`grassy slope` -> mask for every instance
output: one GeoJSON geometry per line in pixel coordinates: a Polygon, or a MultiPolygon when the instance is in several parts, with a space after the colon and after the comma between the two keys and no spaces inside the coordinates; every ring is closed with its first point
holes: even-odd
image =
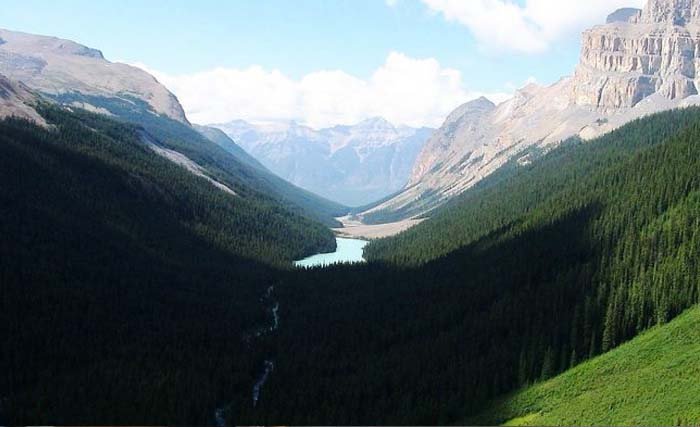
{"type": "Polygon", "coordinates": [[[580,365],[551,380],[531,386],[497,402],[480,416],[467,421],[467,424],[552,425],[700,425],[700,317],[700,309],[694,307],[667,325],[654,328],[615,350],[580,365]]]}

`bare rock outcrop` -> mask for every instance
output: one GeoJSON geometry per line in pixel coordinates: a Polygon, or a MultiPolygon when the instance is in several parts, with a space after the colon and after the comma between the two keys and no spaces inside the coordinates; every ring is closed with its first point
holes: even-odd
{"type": "Polygon", "coordinates": [[[382,219],[394,211],[393,220],[421,215],[471,187],[514,158],[520,165],[529,163],[523,152],[533,146],[548,150],[567,138],[577,136],[587,140],[609,132],[639,117],[661,111],[700,103],[700,0],[650,0],[644,10],[624,9],[613,13],[605,24],[583,32],[580,62],[573,76],[564,78],[549,87],[532,84],[516,92],[513,98],[497,106],[481,100],[459,107],[445,122],[425,147],[416,162],[409,185],[393,198],[360,215],[370,216],[380,211],[382,219]]]}
{"type": "Polygon", "coordinates": [[[106,60],[101,52],[68,40],[5,30],[0,29],[0,73],[15,81],[20,81],[38,92],[50,95],[60,95],[74,93],[91,96],[117,98],[132,102],[133,98],[142,100],[155,112],[185,123],[187,122],[184,111],[175,96],[157,81],[154,77],[142,70],[125,64],[113,63],[106,60]]]}
{"type": "Polygon", "coordinates": [[[680,26],[685,26],[691,24],[700,24],[700,0],[650,0],[642,13],[641,18],[641,23],[658,24],[668,24],[680,26]]]}
{"type": "Polygon", "coordinates": [[[575,104],[604,109],[632,108],[646,97],[658,93],[669,99],[681,99],[697,94],[700,86],[700,0],[652,0],[641,13],[628,13],[626,20],[620,15],[605,25],[597,26],[583,33],[580,63],[575,73],[572,98],[575,104]]]}
{"type": "Polygon", "coordinates": [[[45,126],[46,124],[43,118],[38,114],[34,108],[38,100],[38,98],[31,90],[21,83],[12,81],[6,77],[0,74],[0,119],[12,116],[33,121],[40,125],[45,126]]]}

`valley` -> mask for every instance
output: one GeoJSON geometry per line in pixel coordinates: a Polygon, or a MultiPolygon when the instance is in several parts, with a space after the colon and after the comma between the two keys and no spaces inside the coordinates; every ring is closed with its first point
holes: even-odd
{"type": "MultiPolygon", "coordinates": [[[[246,16],[250,38],[223,37],[224,31],[239,31],[232,22],[216,21],[207,10],[188,9],[189,25],[208,15],[212,32],[197,30],[196,37],[221,39],[217,49],[203,43],[200,54],[212,49],[217,68],[198,72],[198,58],[176,34],[169,34],[183,58],[160,52],[152,61],[180,68],[177,75],[109,61],[103,51],[54,37],[0,29],[0,341],[0,425],[700,425],[700,120],[700,0],[647,0],[643,9],[623,8],[582,32],[578,64],[572,74],[548,85],[530,82],[498,102],[462,84],[464,70],[394,52],[380,69],[355,73],[325,68],[359,60],[359,49],[332,60],[331,38],[344,27],[318,21],[309,40],[286,59],[282,40],[310,30],[297,11],[312,4],[242,4],[215,10],[222,17],[246,16]],[[296,63],[293,73],[251,64],[257,37],[271,37],[256,55],[275,50],[274,64],[296,63]],[[324,69],[304,74],[302,64],[308,49],[324,69]],[[285,17],[283,31],[274,26],[276,12],[285,17]]],[[[424,40],[446,21],[455,30],[469,27],[460,10],[437,10],[452,3],[379,2],[387,28],[413,20],[414,37],[424,40]]],[[[495,1],[526,17],[526,35],[549,42],[556,30],[537,22],[528,5],[495,1]]],[[[339,13],[355,27],[366,24],[349,4],[339,13]]],[[[589,6],[565,2],[547,13],[571,14],[589,6]]],[[[477,58],[486,47],[476,34],[469,53],[477,58]]],[[[340,5],[312,10],[330,17],[340,5]]],[[[546,45],[539,46],[535,61],[545,63],[546,45]]],[[[126,33],[108,49],[130,42],[126,33]]],[[[521,52],[498,61],[520,61],[521,52]]]]}
{"type": "Polygon", "coordinates": [[[390,237],[398,234],[409,229],[414,226],[421,223],[425,219],[409,219],[391,223],[375,224],[365,224],[352,216],[336,218],[344,227],[331,229],[338,235],[350,238],[376,239],[390,237]]]}

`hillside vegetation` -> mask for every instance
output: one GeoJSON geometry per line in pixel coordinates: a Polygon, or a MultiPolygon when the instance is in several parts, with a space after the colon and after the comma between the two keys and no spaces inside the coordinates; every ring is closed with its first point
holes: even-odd
{"type": "Polygon", "coordinates": [[[692,308],[667,325],[656,327],[614,350],[580,365],[548,381],[537,384],[499,400],[478,416],[467,420],[465,425],[490,425],[506,423],[510,425],[698,425],[700,421],[700,316],[700,308],[692,308]]]}
{"type": "Polygon", "coordinates": [[[235,196],[215,188],[210,182],[155,154],[140,138],[142,129],[89,113],[71,113],[45,106],[41,111],[53,128],[45,129],[15,118],[0,122],[0,320],[5,347],[0,356],[0,422],[11,424],[38,424],[50,421],[84,425],[98,420],[107,424],[204,424],[212,421],[214,408],[223,402],[248,401],[257,372],[260,354],[243,343],[244,334],[268,319],[260,298],[279,276],[272,267],[290,268],[289,261],[336,245],[330,230],[238,182],[235,196]]]}
{"type": "Polygon", "coordinates": [[[255,411],[241,410],[242,422],[334,424],[438,424],[454,422],[481,410],[486,401],[532,382],[547,379],[597,355],[609,351],[651,327],[665,323],[698,302],[700,262],[700,109],[673,111],[637,121],[608,136],[585,144],[573,141],[543,157],[531,166],[503,176],[501,181],[479,189],[436,219],[394,239],[373,243],[372,261],[367,265],[306,272],[287,278],[279,293],[284,321],[275,349],[283,349],[265,401],[255,411]]]}
{"type": "Polygon", "coordinates": [[[427,225],[393,239],[375,242],[370,264],[307,270],[288,269],[290,258],[334,244],[332,233],[277,197],[246,183],[245,167],[217,172],[218,156],[207,157],[211,142],[187,138],[162,121],[140,128],[96,115],[47,108],[43,113],[55,127],[45,130],[16,119],[0,123],[0,230],[0,322],[13,349],[0,354],[1,415],[11,424],[203,424],[212,423],[216,407],[230,424],[448,424],[479,414],[493,399],[538,381],[543,381],[617,347],[652,327],[668,322],[699,301],[700,288],[700,109],[677,110],[637,121],[608,136],[585,144],[573,140],[525,168],[511,168],[436,215],[427,225]],[[207,165],[212,177],[232,187],[238,197],[216,189],[211,183],[156,155],[139,137],[145,131],[161,144],[207,165]],[[251,392],[268,360],[274,360],[274,371],[266,379],[258,405],[252,405],[251,392]],[[248,339],[273,319],[276,325],[252,344],[248,339]]]}
{"type": "Polygon", "coordinates": [[[165,147],[182,153],[206,169],[219,181],[232,187],[236,187],[245,192],[253,191],[259,195],[264,195],[278,204],[284,205],[287,209],[313,218],[330,227],[341,225],[333,218],[345,215],[350,209],[293,185],[270,172],[253,159],[225,135],[218,133],[206,136],[195,129],[180,122],[154,113],[146,103],[134,97],[129,103],[122,99],[83,95],[75,93],[57,95],[57,100],[66,104],[85,102],[110,112],[115,119],[127,122],[142,127],[158,140],[165,147]]]}

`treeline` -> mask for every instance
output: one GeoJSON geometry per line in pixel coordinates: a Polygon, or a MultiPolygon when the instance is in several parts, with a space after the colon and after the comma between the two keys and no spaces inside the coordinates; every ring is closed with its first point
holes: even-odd
{"type": "Polygon", "coordinates": [[[265,398],[258,409],[240,408],[241,422],[333,424],[442,424],[461,419],[479,410],[488,399],[553,375],[616,346],[654,324],[663,323],[699,301],[700,220],[700,110],[690,109],[665,113],[635,122],[608,136],[589,143],[570,142],[519,173],[502,175],[500,182],[480,188],[423,225],[394,239],[372,243],[373,262],[366,266],[346,267],[292,274],[280,289],[283,323],[276,347],[270,350],[279,359],[265,398]]]}

